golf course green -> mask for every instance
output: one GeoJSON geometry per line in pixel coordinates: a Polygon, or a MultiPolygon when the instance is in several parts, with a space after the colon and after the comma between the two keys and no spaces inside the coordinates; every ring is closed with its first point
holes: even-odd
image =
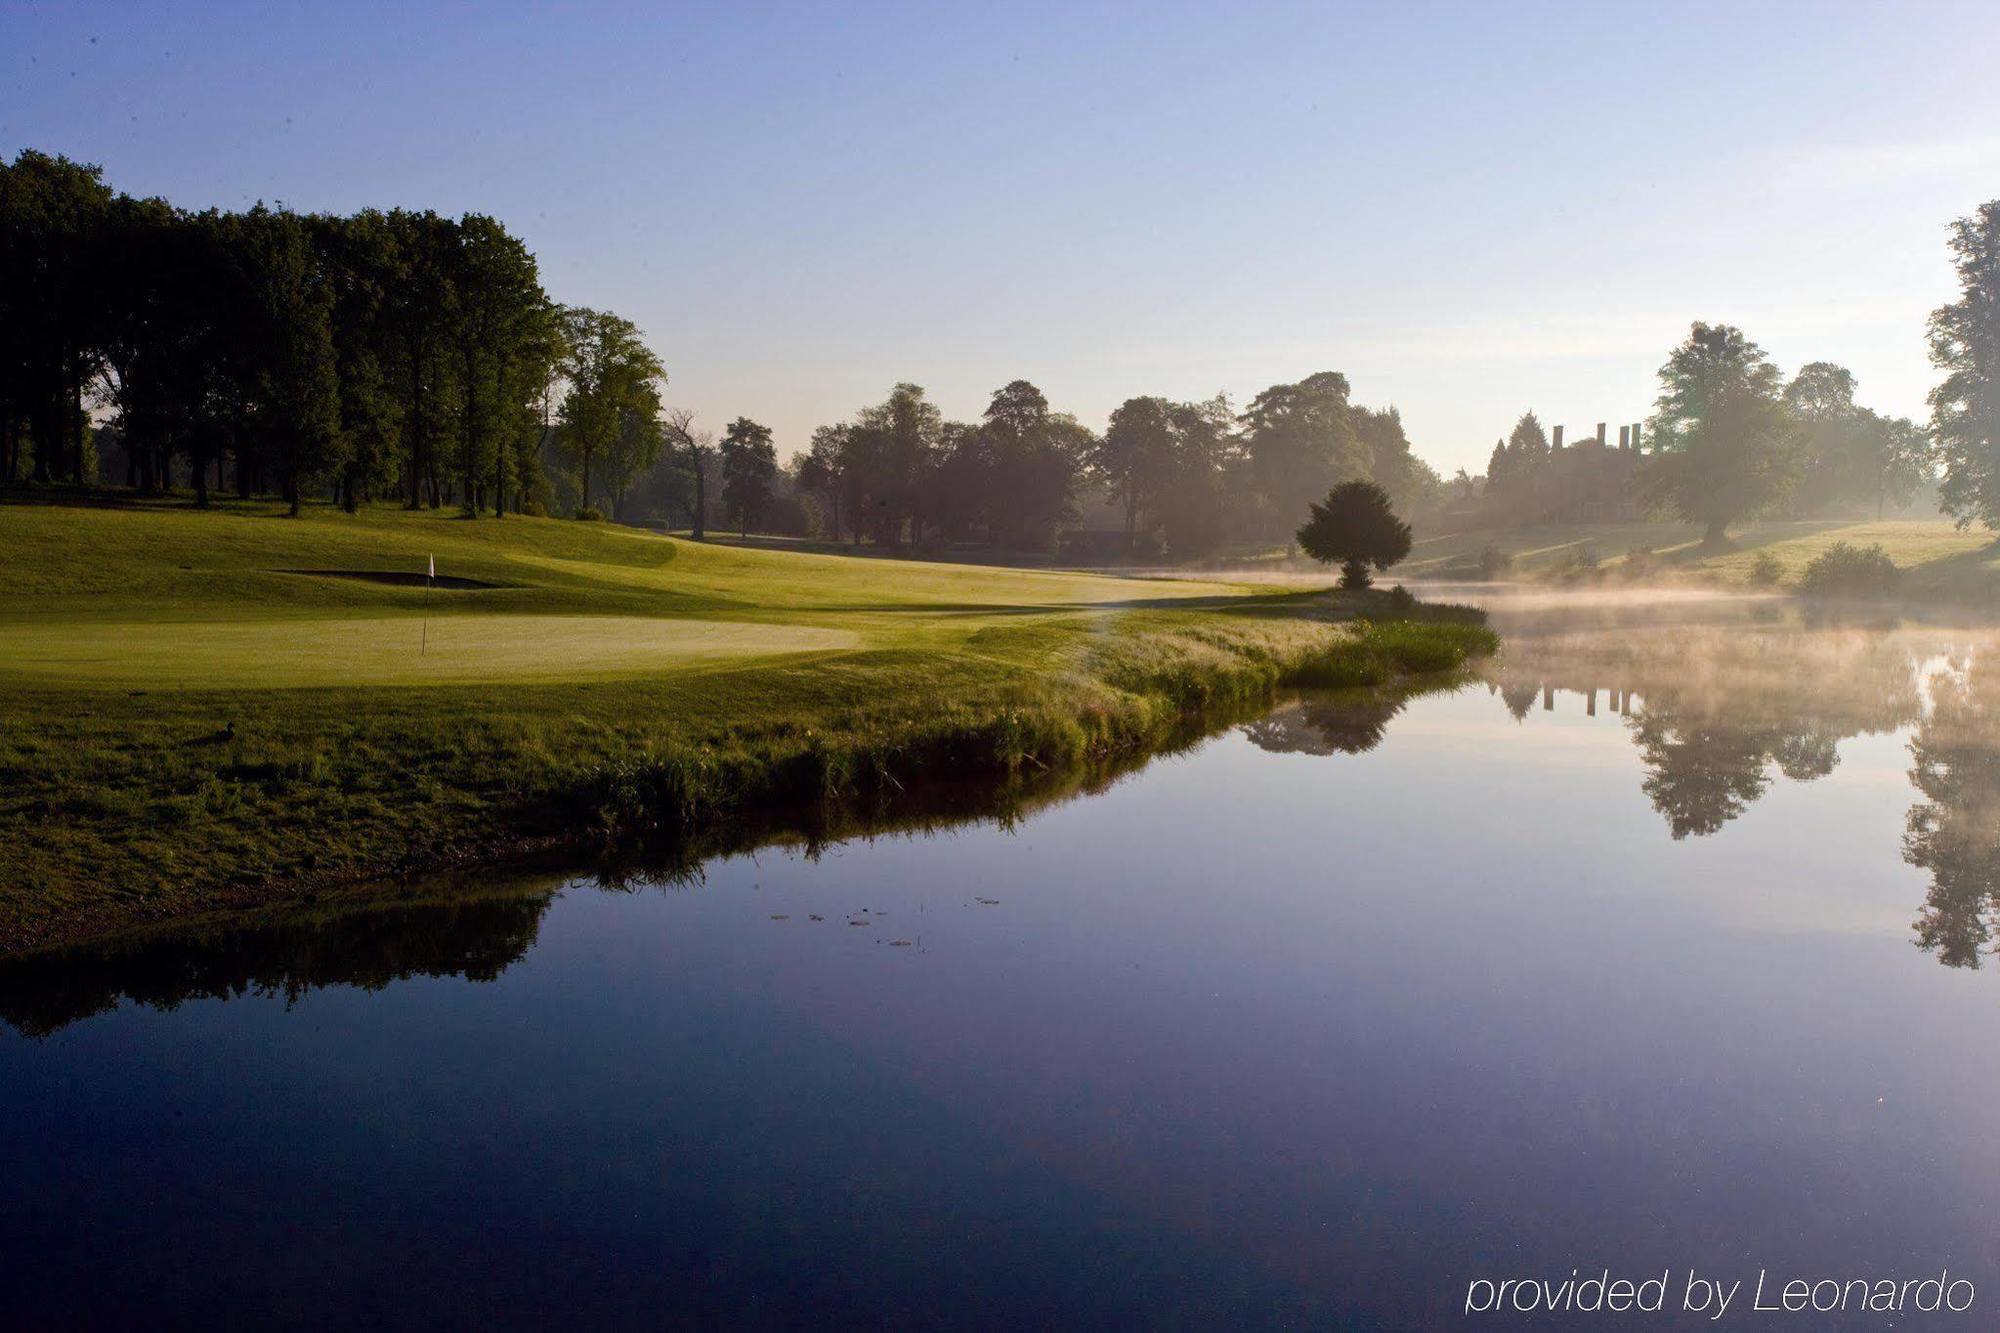
{"type": "Polygon", "coordinates": [[[1357,685],[1454,667],[1492,644],[1485,628],[1448,609],[1393,607],[1390,597],[718,547],[605,524],[532,518],[468,521],[449,511],[312,507],[292,520],[270,505],[39,498],[0,508],[0,952],[316,893],[380,876],[498,859],[525,848],[647,831],[677,838],[788,804],[890,800],[919,781],[974,776],[993,780],[1144,752],[1207,711],[1256,705],[1286,679],[1357,685]]]}

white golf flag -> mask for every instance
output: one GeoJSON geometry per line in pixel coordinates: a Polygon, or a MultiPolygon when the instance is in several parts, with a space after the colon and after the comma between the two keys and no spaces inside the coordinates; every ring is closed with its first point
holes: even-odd
{"type": "Polygon", "coordinates": [[[428,575],[429,579],[434,580],[436,575],[434,554],[429,556],[428,575]]]}

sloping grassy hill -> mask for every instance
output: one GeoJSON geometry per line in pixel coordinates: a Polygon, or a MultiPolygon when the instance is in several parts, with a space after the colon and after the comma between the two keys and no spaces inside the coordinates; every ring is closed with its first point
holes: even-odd
{"type": "Polygon", "coordinates": [[[1396,569],[1399,577],[1449,577],[1475,567],[1489,543],[1511,559],[1510,577],[1538,578],[1572,570],[1586,551],[1608,572],[1617,572],[1634,551],[1650,551],[1655,559],[1649,578],[1723,584],[1747,584],[1760,553],[1769,553],[1781,569],[1779,587],[1792,585],[1812,558],[1840,540],[1859,546],[1881,544],[1905,575],[1905,593],[1917,597],[1962,600],[2000,597],[2000,549],[1991,533],[1977,528],[1961,531],[1947,520],[1817,520],[1752,523],[1731,530],[1728,550],[1717,552],[1702,549],[1697,534],[1685,526],[1664,523],[1576,524],[1455,534],[1417,541],[1410,560],[1396,569]]]}
{"type": "Polygon", "coordinates": [[[0,890],[0,951],[378,874],[488,857],[510,845],[571,838],[582,828],[652,828],[674,835],[777,802],[874,797],[925,777],[1067,765],[1149,746],[1204,704],[1265,698],[1279,677],[1307,668],[1344,681],[1449,666],[1485,643],[1484,631],[1440,619],[1391,632],[1337,624],[1382,601],[1238,587],[706,546],[594,523],[316,508],[294,521],[256,504],[199,512],[173,504],[0,503],[0,890]],[[427,591],[420,578],[432,557],[449,586],[427,591]]]}
{"type": "Polygon", "coordinates": [[[609,525],[534,519],[469,522],[451,514],[375,509],[351,516],[316,508],[297,521],[247,509],[209,513],[159,506],[23,506],[0,508],[0,550],[13,574],[0,589],[0,677],[73,685],[181,688],[221,685],[274,688],[482,680],[522,682],[655,676],[838,649],[958,649],[994,628],[1083,621],[1136,598],[1185,606],[1241,598],[1245,590],[1214,584],[1146,584],[1089,576],[710,547],[609,525]],[[432,560],[447,583],[488,585],[426,590],[424,576],[432,560]]]}

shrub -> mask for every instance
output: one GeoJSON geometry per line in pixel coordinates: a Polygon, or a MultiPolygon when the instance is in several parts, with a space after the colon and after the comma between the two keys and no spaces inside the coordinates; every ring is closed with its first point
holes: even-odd
{"type": "Polygon", "coordinates": [[[1324,501],[1310,504],[1311,519],[1296,533],[1297,544],[1307,555],[1324,564],[1342,563],[1341,587],[1352,590],[1370,587],[1370,567],[1382,571],[1406,558],[1412,546],[1412,528],[1395,515],[1388,492],[1374,482],[1356,480],[1333,487],[1324,501]]]}
{"type": "Polygon", "coordinates": [[[1894,591],[1900,573],[1882,546],[1856,547],[1846,542],[1837,542],[1812,560],[1805,568],[1799,583],[1800,592],[1810,596],[1880,596],[1894,591]]]}
{"type": "Polygon", "coordinates": [[[1748,576],[1751,583],[1763,586],[1774,586],[1781,580],[1784,572],[1783,564],[1770,551],[1760,551],[1752,563],[1748,576]]]}
{"type": "Polygon", "coordinates": [[[1586,573],[1596,570],[1601,562],[1595,544],[1585,539],[1570,546],[1564,559],[1563,568],[1572,573],[1586,573]]]}
{"type": "Polygon", "coordinates": [[[594,507],[584,507],[579,510],[576,517],[579,521],[596,522],[602,522],[606,520],[602,512],[594,507]]]}
{"type": "Polygon", "coordinates": [[[520,514],[530,517],[548,517],[547,509],[541,500],[533,498],[522,499],[519,505],[520,514]]]}
{"type": "Polygon", "coordinates": [[[1660,571],[1661,560],[1650,546],[1636,546],[1629,550],[1619,571],[1627,578],[1637,580],[1654,576],[1660,571]]]}
{"type": "Polygon", "coordinates": [[[1480,554],[1478,565],[1481,578],[1488,581],[1495,580],[1510,571],[1512,563],[1512,557],[1493,543],[1489,542],[1485,545],[1480,554]]]}

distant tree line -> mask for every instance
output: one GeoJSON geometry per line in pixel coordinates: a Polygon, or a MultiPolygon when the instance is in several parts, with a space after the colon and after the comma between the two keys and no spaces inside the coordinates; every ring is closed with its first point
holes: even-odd
{"type": "Polygon", "coordinates": [[[113,191],[97,168],[29,150],[0,165],[0,485],[123,482],[144,495],[189,487],[200,505],[214,493],[334,498],[349,509],[376,501],[488,514],[563,512],[805,535],[890,546],[972,543],[1046,552],[1077,526],[1096,527],[1094,555],[1196,556],[1229,541],[1288,542],[1311,500],[1344,480],[1374,480],[1407,510],[1437,493],[1438,477],[1412,454],[1399,414],[1352,403],[1347,379],[1330,371],[1264,390],[1239,414],[1226,399],[1129,398],[1099,434],[1056,409],[1026,380],[1001,387],[977,422],[949,422],[916,384],[897,384],[884,401],[819,430],[785,468],[768,427],[739,417],[717,437],[662,401],[667,373],[632,322],[611,312],[560,306],[542,288],[534,255],[495,218],[398,209],[334,216],[260,205],[243,212],[193,211],[113,191]]]}
{"type": "Polygon", "coordinates": [[[1078,522],[1080,498],[1107,505],[1117,526],[1090,529],[1100,548],[1083,549],[1071,533],[1070,555],[1198,557],[1229,541],[1288,542],[1312,500],[1345,480],[1374,480],[1405,504],[1417,504],[1437,492],[1437,475],[1413,455],[1396,410],[1376,411],[1351,403],[1346,377],[1325,372],[1263,391],[1239,414],[1224,396],[1189,402],[1151,396],[1129,398],[1113,411],[1102,434],[1051,408],[1041,389],[1021,379],[999,388],[977,422],[949,422],[918,385],[898,384],[883,403],[863,409],[852,420],[818,428],[792,471],[795,488],[810,498],[826,536],[881,544],[975,542],[1022,550],[1049,550],[1061,530],[1078,522]]]}
{"type": "Polygon", "coordinates": [[[1962,289],[1958,299],[1934,312],[1929,323],[1930,357],[1946,376],[1931,394],[1928,426],[1859,405],[1855,375],[1830,361],[1809,362],[1787,382],[1758,345],[1735,327],[1697,323],[1660,369],[1661,392],[1639,449],[1608,450],[1592,439],[1567,449],[1552,446],[1535,414],[1525,414],[1493,450],[1483,479],[1461,475],[1445,489],[1448,508],[1480,525],[1503,526],[1611,515],[1618,506],[1675,517],[1701,528],[1709,542],[1721,541],[1730,526],[1764,515],[1803,517],[1901,507],[1934,485],[1939,505],[1961,523],[2000,529],[2000,200],[1953,224],[1950,248],[1962,289]]]}
{"type": "Polygon", "coordinates": [[[1484,476],[1443,481],[1412,453],[1399,413],[1354,403],[1347,378],[1331,371],[1268,387],[1239,411],[1226,399],[1127,398],[1095,432],[1022,379],[999,388],[977,422],[949,421],[916,384],[897,384],[882,402],[823,428],[782,468],[770,429],[740,416],[718,437],[663,403],[666,369],[632,322],[611,312],[560,306],[542,288],[534,255],[495,218],[398,209],[333,216],[259,205],[243,212],[191,211],[113,191],[96,168],[30,150],[0,165],[0,486],[120,480],[147,495],[187,486],[202,505],[213,492],[376,502],[487,514],[551,512],[775,532],[892,546],[966,543],[1094,557],[1189,558],[1232,544],[1289,543],[1313,501],[1346,481],[1374,482],[1406,517],[1448,511],[1467,527],[1652,513],[1678,516],[1718,541],[1731,525],[1765,513],[1802,516],[1903,504],[1928,486],[1960,521],[2000,524],[2000,201],[1955,224],[1950,243],[1963,294],[1931,317],[1931,356],[1943,372],[1927,427],[1858,405],[1853,374],[1826,361],[1807,364],[1788,383],[1741,329],[1697,323],[1660,370],[1661,393],[1639,449],[1552,441],[1531,412],[1495,447],[1484,476]]]}
{"type": "Polygon", "coordinates": [[[1811,362],[1786,384],[1756,346],[1733,327],[1698,324],[1661,370],[1663,394],[1635,447],[1610,447],[1590,436],[1566,446],[1552,442],[1534,412],[1524,414],[1493,450],[1473,508],[1484,526],[1626,519],[1649,513],[1681,518],[1716,537],[1733,523],[1768,514],[1800,518],[1902,507],[1934,479],[1933,448],[1925,429],[1909,419],[1885,416],[1857,404],[1852,372],[1828,362],[1811,362]]]}

